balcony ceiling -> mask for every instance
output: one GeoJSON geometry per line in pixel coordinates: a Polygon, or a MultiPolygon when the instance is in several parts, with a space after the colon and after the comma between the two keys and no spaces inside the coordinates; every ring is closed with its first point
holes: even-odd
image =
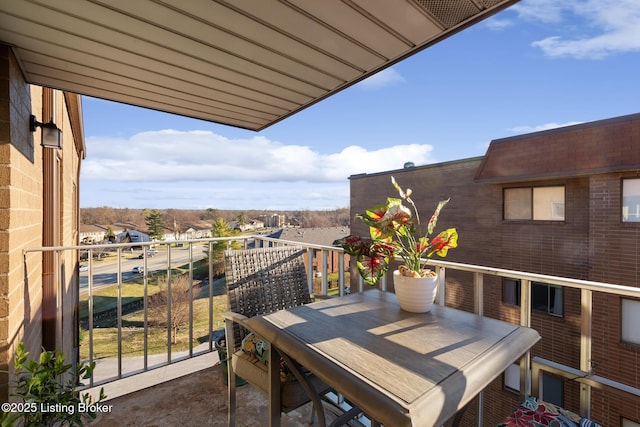
{"type": "Polygon", "coordinates": [[[0,5],[0,41],[12,46],[26,78],[29,83],[253,130],[260,130],[293,114],[513,4],[516,0],[156,0],[1,0],[0,5]]]}

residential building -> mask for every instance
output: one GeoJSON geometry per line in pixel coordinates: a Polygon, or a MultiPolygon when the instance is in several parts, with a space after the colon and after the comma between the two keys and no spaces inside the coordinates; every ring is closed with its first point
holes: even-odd
{"type": "MultiPolygon", "coordinates": [[[[268,236],[284,240],[316,245],[331,246],[335,240],[345,237],[349,234],[349,227],[321,227],[307,228],[292,227],[280,229],[268,236]]],[[[327,274],[338,272],[340,267],[340,254],[336,252],[328,252],[326,256],[326,268],[327,274]]],[[[321,277],[323,270],[323,253],[322,249],[316,249],[314,255],[312,266],[313,276],[321,277]]],[[[342,255],[343,260],[348,259],[348,255],[342,255]]],[[[349,264],[345,263],[343,265],[347,266],[349,264]]]]}
{"type": "Polygon", "coordinates": [[[211,224],[205,221],[198,221],[197,223],[193,223],[184,225],[185,230],[179,234],[179,240],[190,239],[195,239],[206,238],[211,237],[211,224]]]}
{"type": "Polygon", "coordinates": [[[77,360],[78,335],[77,320],[78,286],[77,253],[70,251],[62,254],[56,267],[53,252],[22,252],[30,247],[79,245],[79,170],[85,152],[80,95],[27,84],[21,67],[11,48],[0,43],[0,79],[2,86],[0,93],[0,345],[0,400],[7,401],[9,380],[13,373],[13,355],[17,344],[24,341],[27,351],[38,355],[42,348],[63,350],[69,361],[77,360]],[[61,148],[46,148],[41,145],[43,138],[43,126],[37,126],[33,131],[30,124],[32,114],[40,122],[50,122],[61,131],[61,148]]]}
{"type": "Polygon", "coordinates": [[[281,214],[275,213],[269,216],[265,215],[260,217],[261,221],[263,222],[265,226],[270,227],[278,228],[279,227],[284,227],[286,224],[286,216],[281,214]]]}
{"type": "MultiPolygon", "coordinates": [[[[429,217],[440,199],[452,198],[439,217],[437,230],[456,226],[459,233],[458,248],[449,252],[446,261],[451,261],[637,287],[640,283],[640,222],[637,215],[640,196],[640,113],[492,141],[485,156],[443,163],[351,177],[351,216],[390,196],[398,196],[389,179],[393,175],[402,187],[414,190],[412,197],[425,219],[429,217]]],[[[637,326],[640,310],[639,301],[598,293],[593,300],[593,341],[591,369],[594,374],[640,388],[640,339],[637,326]]],[[[578,289],[561,288],[540,282],[532,285],[532,326],[542,334],[542,341],[534,347],[532,354],[575,368],[580,366],[581,293],[578,289]]],[[[485,276],[484,315],[514,322],[519,322],[519,282],[485,276]]],[[[619,425],[622,418],[635,420],[640,408],[615,394],[592,390],[592,418],[604,425],[619,425]]],[[[517,403],[518,397],[502,378],[490,386],[485,396],[485,419],[495,423],[517,403]]],[[[446,304],[473,311],[473,278],[463,272],[447,272],[446,304]]],[[[552,395],[565,407],[575,410],[579,407],[579,384],[549,376],[544,380],[547,397],[552,395]]],[[[368,229],[356,220],[352,225],[352,234],[365,235],[368,229]]]]}
{"type": "Polygon", "coordinates": [[[116,235],[116,242],[120,243],[129,242],[135,243],[150,242],[151,240],[149,234],[139,230],[135,229],[129,229],[121,232],[116,235]]]}
{"type": "Polygon", "coordinates": [[[248,231],[257,230],[261,229],[265,227],[265,223],[263,221],[257,220],[249,220],[244,224],[239,224],[235,222],[230,223],[230,225],[234,228],[238,228],[243,231],[248,231]]]}
{"type": "Polygon", "coordinates": [[[106,239],[107,232],[107,228],[96,225],[80,224],[79,229],[79,234],[80,242],[87,244],[102,242],[106,239]]]}

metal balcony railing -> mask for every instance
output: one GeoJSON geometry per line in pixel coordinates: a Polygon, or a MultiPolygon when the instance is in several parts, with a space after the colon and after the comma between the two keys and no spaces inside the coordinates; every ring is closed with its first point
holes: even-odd
{"type": "MultiPolygon", "coordinates": [[[[540,398],[541,385],[540,380],[543,371],[580,383],[580,415],[588,419],[591,415],[591,389],[594,388],[622,395],[626,399],[640,404],[640,390],[636,387],[593,374],[592,365],[593,292],[610,294],[637,299],[640,298],[640,288],[582,280],[503,269],[470,265],[431,259],[427,262],[435,268],[439,275],[438,303],[444,305],[446,293],[446,270],[466,271],[473,274],[474,313],[484,316],[484,276],[491,276],[519,280],[521,285],[520,296],[520,325],[531,328],[532,303],[532,283],[536,282],[568,288],[579,289],[581,294],[580,366],[576,368],[539,357],[532,358],[529,351],[520,361],[520,393],[522,401],[532,393],[540,398]]],[[[482,408],[481,403],[479,410],[481,420],[482,408]]],[[[545,338],[540,330],[543,342],[545,338]]]]}
{"type": "MultiPolygon", "coordinates": [[[[31,248],[25,251],[25,269],[29,270],[27,252],[53,252],[54,279],[56,283],[69,274],[62,274],[64,254],[70,251],[78,251],[78,274],[68,280],[77,282],[79,288],[80,360],[97,363],[94,374],[87,386],[92,387],[164,366],[215,350],[214,339],[223,326],[219,316],[227,307],[214,307],[214,302],[219,305],[226,302],[223,292],[224,284],[219,277],[224,269],[206,254],[213,253],[214,244],[229,247],[260,247],[299,243],[259,236],[242,237],[72,246],[31,248]],[[166,330],[163,340],[158,337],[158,329],[166,330]],[[163,286],[163,296],[158,291],[159,283],[163,286]],[[176,337],[183,342],[177,345],[176,337]]],[[[339,255],[337,272],[331,272],[327,263],[331,252],[343,254],[339,248],[316,245],[304,245],[307,250],[306,260],[308,275],[309,289],[316,293],[345,295],[344,257],[339,255]],[[336,276],[329,290],[329,272],[336,276]]]]}
{"type": "MultiPolygon", "coordinates": [[[[215,350],[212,337],[223,327],[218,315],[227,308],[218,304],[218,299],[224,299],[213,259],[205,254],[213,252],[214,245],[222,244],[228,247],[260,247],[301,243],[258,236],[82,246],[33,248],[25,251],[25,269],[29,269],[26,253],[53,251],[56,268],[61,269],[59,261],[65,251],[79,251],[79,258],[86,259],[86,266],[76,276],[80,290],[80,346],[81,360],[98,362],[88,388],[167,365],[215,350]],[[186,304],[170,290],[179,276],[187,277],[186,304]],[[182,314],[179,335],[187,343],[180,348],[174,343],[176,328],[169,327],[178,311],[182,314]],[[168,297],[158,306],[153,306],[159,280],[166,284],[168,297]],[[109,351],[97,350],[106,347],[104,340],[111,343],[109,351]],[[206,315],[195,315],[203,307],[206,315]],[[200,270],[209,270],[203,279],[200,270]],[[157,330],[162,330],[163,338],[158,338],[157,330]],[[110,261],[102,261],[106,252],[110,261]],[[132,266],[139,267],[134,274],[132,266]]],[[[527,354],[520,361],[520,391],[522,399],[538,389],[540,371],[548,372],[580,382],[580,410],[582,417],[590,417],[590,389],[595,388],[622,395],[640,403],[640,390],[636,387],[591,374],[592,328],[592,301],[594,291],[640,299],[640,288],[435,260],[428,261],[439,273],[440,280],[437,303],[444,305],[446,294],[446,278],[448,270],[468,272],[473,276],[473,311],[484,316],[484,277],[495,276],[520,280],[520,324],[531,327],[531,287],[534,282],[579,289],[581,294],[581,325],[580,366],[573,367],[527,354]]],[[[349,292],[342,248],[302,244],[308,250],[306,259],[310,291],[315,293],[344,295],[349,292]],[[332,271],[328,261],[332,255],[337,259],[337,271],[332,271]],[[330,273],[334,280],[334,286],[330,286],[330,273]]],[[[478,408],[478,425],[482,425],[482,394],[478,408]]],[[[380,287],[386,290],[386,279],[382,279],[380,287]]],[[[365,288],[361,279],[357,290],[361,291],[365,288]]],[[[58,279],[65,276],[59,272],[53,275],[58,279]]]]}

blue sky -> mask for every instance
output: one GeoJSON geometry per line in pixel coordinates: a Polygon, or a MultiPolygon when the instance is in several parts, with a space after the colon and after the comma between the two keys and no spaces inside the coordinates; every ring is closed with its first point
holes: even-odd
{"type": "Polygon", "coordinates": [[[299,209],[331,209],[349,206],[349,175],[399,169],[407,160],[419,165],[484,155],[491,140],[552,128],[640,112],[640,0],[526,0],[376,75],[258,133],[86,97],[83,101],[87,155],[81,171],[81,207],[110,206],[119,208],[238,209],[294,210],[299,209]]]}

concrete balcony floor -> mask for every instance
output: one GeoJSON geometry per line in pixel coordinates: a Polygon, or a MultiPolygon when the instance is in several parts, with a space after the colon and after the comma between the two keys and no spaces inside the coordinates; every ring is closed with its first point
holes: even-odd
{"type": "MultiPolygon", "coordinates": [[[[112,406],[111,412],[102,414],[88,425],[100,427],[143,426],[179,426],[183,427],[194,426],[227,426],[227,396],[221,367],[212,363],[208,367],[168,381],[155,384],[137,391],[128,392],[127,388],[139,387],[144,380],[143,375],[157,377],[165,374],[149,372],[104,385],[108,400],[104,403],[112,406]]],[[[261,393],[248,384],[237,388],[237,427],[258,426],[267,426],[267,400],[261,393]]],[[[307,405],[282,417],[282,426],[288,427],[307,426],[308,417],[311,406],[307,405]]],[[[179,364],[193,364],[204,355],[179,364]]],[[[169,373],[175,365],[170,365],[164,368],[169,373]]]]}

